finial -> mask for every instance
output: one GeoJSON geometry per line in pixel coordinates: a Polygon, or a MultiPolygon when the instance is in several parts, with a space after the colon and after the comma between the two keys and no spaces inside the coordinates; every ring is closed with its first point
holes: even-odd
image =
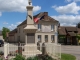
{"type": "Polygon", "coordinates": [[[28,0],[29,7],[30,6],[32,6],[32,4],[31,0],[28,0]]]}

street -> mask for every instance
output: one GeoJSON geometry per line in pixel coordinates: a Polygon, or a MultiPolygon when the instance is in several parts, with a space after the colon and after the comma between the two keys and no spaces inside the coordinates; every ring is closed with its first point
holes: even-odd
{"type": "Polygon", "coordinates": [[[72,55],[76,56],[77,60],[80,60],[80,46],[63,46],[62,44],[62,53],[72,54],[72,55]]]}

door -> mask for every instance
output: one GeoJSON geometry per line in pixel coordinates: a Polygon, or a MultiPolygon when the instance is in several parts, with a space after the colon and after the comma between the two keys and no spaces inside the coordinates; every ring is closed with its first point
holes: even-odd
{"type": "Polygon", "coordinates": [[[27,33],[27,43],[35,43],[35,33],[27,33]]]}

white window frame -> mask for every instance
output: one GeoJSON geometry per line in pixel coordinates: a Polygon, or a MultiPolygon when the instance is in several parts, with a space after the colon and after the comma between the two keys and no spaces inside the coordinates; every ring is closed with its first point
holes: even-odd
{"type": "Polygon", "coordinates": [[[54,42],[55,40],[55,35],[51,35],[51,41],[54,42]]]}
{"type": "Polygon", "coordinates": [[[45,42],[47,42],[48,42],[48,35],[45,35],[45,42]],[[46,39],[46,37],[47,37],[47,38],[46,39]],[[46,40],[47,40],[47,41],[46,41],[46,40]]]}
{"type": "Polygon", "coordinates": [[[37,39],[38,37],[38,42],[41,42],[41,35],[38,35],[37,39]]]}
{"type": "Polygon", "coordinates": [[[51,25],[51,31],[55,30],[54,29],[54,25],[51,25]]]}
{"type": "Polygon", "coordinates": [[[41,24],[38,24],[38,31],[42,30],[41,29],[41,24]]]}

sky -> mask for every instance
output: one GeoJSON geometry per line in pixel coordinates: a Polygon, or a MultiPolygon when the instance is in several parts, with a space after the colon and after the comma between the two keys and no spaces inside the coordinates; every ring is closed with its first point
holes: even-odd
{"type": "MultiPolygon", "coordinates": [[[[55,19],[59,21],[61,26],[76,26],[77,23],[80,22],[80,0],[32,0],[32,5],[34,6],[33,10],[33,14],[35,15],[41,12],[48,12],[48,15],[55,19]]],[[[28,0],[0,0],[0,30],[4,27],[6,27],[10,29],[11,30],[15,29],[17,26],[18,25],[25,20],[27,15],[27,11],[26,7],[28,4],[28,0]]]]}

